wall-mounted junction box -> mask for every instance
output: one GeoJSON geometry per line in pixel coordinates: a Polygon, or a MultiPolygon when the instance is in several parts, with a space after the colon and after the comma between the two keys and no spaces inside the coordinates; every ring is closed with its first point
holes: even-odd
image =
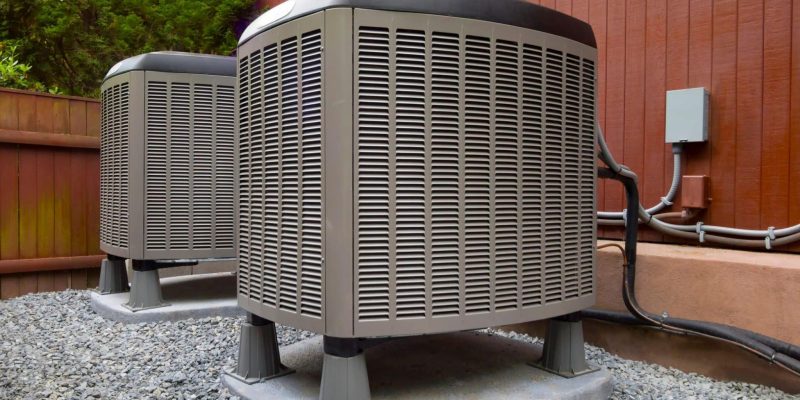
{"type": "Polygon", "coordinates": [[[707,209],[711,200],[710,195],[709,179],[708,176],[702,175],[682,175],[681,190],[681,206],[684,208],[688,208],[707,209]]]}
{"type": "Polygon", "coordinates": [[[708,93],[703,87],[686,89],[666,91],[666,125],[665,134],[667,143],[690,142],[707,142],[708,122],[708,93]]]}

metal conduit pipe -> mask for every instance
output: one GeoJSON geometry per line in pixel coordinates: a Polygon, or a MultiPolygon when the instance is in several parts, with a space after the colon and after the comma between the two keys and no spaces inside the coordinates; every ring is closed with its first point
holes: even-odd
{"type": "MultiPolygon", "coordinates": [[[[666,315],[660,316],[648,312],[639,305],[635,295],[635,282],[638,230],[638,224],[632,223],[626,225],[624,254],[625,262],[623,273],[623,302],[630,313],[645,324],[669,332],[680,334],[689,334],[719,340],[732,344],[748,351],[795,374],[800,376],[800,360],[781,352],[749,335],[743,334],[741,329],[708,322],[670,318],[666,315]]],[[[610,169],[598,168],[598,177],[617,180],[625,186],[627,207],[626,221],[635,220],[638,210],[642,210],[639,204],[637,181],[633,178],[623,174],[624,168],[617,173],[610,169]]]]}
{"type": "MultiPolygon", "coordinates": [[[[754,230],[706,225],[701,222],[693,225],[682,225],[663,222],[639,205],[638,210],[638,215],[640,222],[660,232],[670,235],[700,242],[710,242],[734,247],[761,248],[771,249],[775,247],[786,245],[800,240],[800,224],[780,229],[754,230]],[[732,236],[756,238],[761,239],[745,239],[705,234],[714,233],[732,236]]],[[[635,173],[623,165],[618,164],[608,148],[603,136],[601,128],[597,126],[596,132],[598,144],[600,148],[599,158],[616,174],[630,178],[634,183],[638,183],[638,178],[635,173]]],[[[600,223],[606,223],[606,220],[601,220],[600,223]]]]}
{"type": "MultiPolygon", "coordinates": [[[[671,185],[666,195],[662,197],[659,203],[647,209],[646,212],[650,214],[655,214],[667,207],[672,205],[679,188],[682,174],[681,167],[681,158],[683,146],[682,143],[674,143],[672,147],[673,159],[673,173],[671,185]]],[[[611,219],[624,219],[624,211],[615,212],[599,211],[597,213],[597,217],[602,220],[611,219]]]]}

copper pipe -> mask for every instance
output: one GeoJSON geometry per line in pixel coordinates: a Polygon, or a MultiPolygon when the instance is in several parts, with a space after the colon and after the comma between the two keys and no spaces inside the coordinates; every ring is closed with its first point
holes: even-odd
{"type": "Polygon", "coordinates": [[[31,272],[50,271],[69,270],[99,267],[106,255],[89,255],[87,256],[80,256],[41,258],[0,260],[0,275],[5,274],[31,272]]]}
{"type": "Polygon", "coordinates": [[[96,149],[100,149],[100,140],[98,137],[66,134],[58,134],[0,129],[0,143],[4,143],[45,146],[71,148],[96,149]]]}

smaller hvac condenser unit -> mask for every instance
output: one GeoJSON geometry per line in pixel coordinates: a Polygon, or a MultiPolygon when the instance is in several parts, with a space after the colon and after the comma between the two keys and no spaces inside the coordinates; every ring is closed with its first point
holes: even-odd
{"type": "MultiPolygon", "coordinates": [[[[139,261],[227,258],[235,257],[234,228],[235,199],[234,160],[236,58],[175,52],[156,52],[136,56],[119,62],[107,73],[101,88],[101,249],[114,258],[134,259],[134,270],[143,265],[139,261]]],[[[152,262],[144,269],[160,267],[152,262]]]]}
{"type": "MultiPolygon", "coordinates": [[[[246,29],[238,47],[239,303],[246,311],[269,320],[326,335],[326,355],[352,356],[356,338],[403,336],[473,329],[555,317],[589,307],[595,302],[595,65],[598,52],[590,25],[544,7],[517,0],[469,1],[290,0],[264,14],[246,29]]],[[[326,360],[323,387],[330,370],[326,360]]]]}

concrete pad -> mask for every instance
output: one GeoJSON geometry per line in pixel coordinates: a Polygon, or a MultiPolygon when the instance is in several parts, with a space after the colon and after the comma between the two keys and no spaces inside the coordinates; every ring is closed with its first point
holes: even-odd
{"type": "Polygon", "coordinates": [[[238,307],[236,297],[236,276],[230,273],[215,273],[217,274],[192,275],[164,278],[160,279],[163,299],[169,306],[133,312],[122,305],[129,300],[129,293],[122,293],[102,295],[96,292],[91,293],[91,305],[94,311],[108,319],[126,323],[135,323],[165,321],[174,321],[191,318],[195,319],[218,316],[226,317],[244,315],[244,310],[238,307]]]}
{"type": "MultiPolygon", "coordinates": [[[[372,399],[547,399],[594,400],[607,399],[612,392],[611,374],[605,369],[570,379],[564,378],[530,366],[525,363],[538,359],[541,353],[541,346],[525,343],[507,338],[472,332],[455,333],[404,338],[388,342],[366,350],[366,356],[372,399]]],[[[297,371],[293,374],[251,385],[246,384],[228,375],[223,375],[222,382],[234,394],[246,399],[318,399],[323,357],[322,337],[318,336],[280,349],[283,364],[297,371]]]]}

